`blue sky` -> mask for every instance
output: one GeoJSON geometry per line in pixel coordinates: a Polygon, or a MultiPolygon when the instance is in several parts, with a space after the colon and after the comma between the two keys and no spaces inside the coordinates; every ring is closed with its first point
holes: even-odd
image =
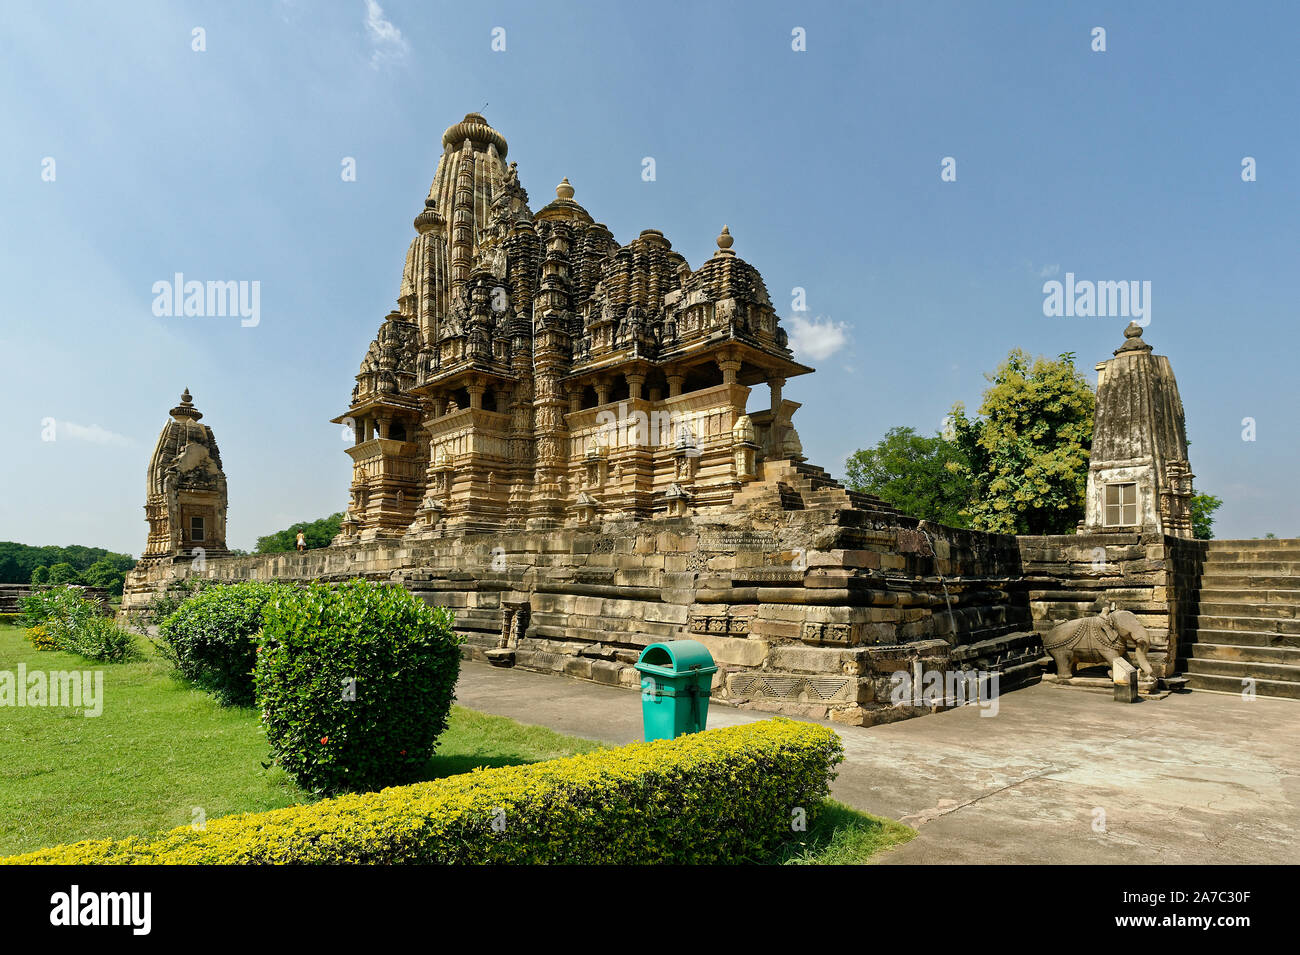
{"type": "Polygon", "coordinates": [[[1072,350],[1088,372],[1122,342],[1123,318],[1045,318],[1045,278],[1151,281],[1149,343],[1172,360],[1184,399],[1197,487],[1223,497],[1218,536],[1300,535],[1296,399],[1300,130],[1296,123],[1300,14],[1293,5],[960,3],[800,4],[295,2],[258,4],[7,3],[0,49],[0,350],[5,413],[0,418],[0,538],[35,544],[89,544],[138,554],[144,542],[145,471],[156,435],[186,385],[217,434],[230,483],[230,545],[251,548],[257,536],[343,508],[351,471],[338,426],[361,355],[394,300],[411,228],[433,176],[444,128],[477,109],[505,136],[535,209],[567,175],[579,200],[623,242],[658,227],[696,268],[728,223],[739,255],[756,265],[813,374],[787,384],[807,455],[838,475],[847,455],[901,424],[932,433],[956,399],[977,406],[984,379],[1013,346],[1049,356],[1072,350]],[[261,320],[155,317],[152,285],[179,272],[193,279],[260,281],[261,320]],[[956,159],[957,181],[940,181],[942,158],[956,159]],[[1258,181],[1242,182],[1241,162],[1255,157],[1258,181]],[[806,289],[807,312],[792,311],[793,288],[806,289]],[[356,159],[356,182],[341,179],[344,157],[356,159]],[[1106,29],[1106,52],[1091,50],[1096,26],[1106,29]],[[1256,441],[1241,440],[1245,417],[1256,419],[1256,441]],[[56,441],[41,440],[44,420],[57,420],[56,441]],[[642,181],[644,157],[655,158],[656,180],[642,181]],[[794,28],[806,31],[806,51],[791,50],[794,28]],[[505,29],[505,51],[491,49],[495,27],[505,29]],[[203,28],[206,51],[192,50],[194,28],[203,28]]]}

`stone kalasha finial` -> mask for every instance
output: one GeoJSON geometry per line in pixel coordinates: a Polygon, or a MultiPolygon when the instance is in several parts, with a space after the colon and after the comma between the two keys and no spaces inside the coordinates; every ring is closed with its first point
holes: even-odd
{"type": "Polygon", "coordinates": [[[1126,341],[1121,347],[1115,350],[1113,354],[1118,355],[1125,352],[1142,351],[1150,352],[1153,348],[1141,338],[1143,329],[1136,321],[1131,321],[1124,331],[1126,341]]]}
{"type": "Polygon", "coordinates": [[[575,193],[574,187],[569,182],[566,176],[556,188],[556,195],[558,199],[565,200],[572,200],[575,193]]]}
{"type": "Polygon", "coordinates": [[[734,255],[735,253],[731,250],[734,240],[729,231],[728,226],[724,224],[723,228],[716,241],[718,246],[719,251],[714,254],[721,255],[734,255]]]}
{"type": "Polygon", "coordinates": [[[195,409],[192,402],[192,396],[187,386],[181,397],[180,404],[169,411],[173,418],[198,420],[202,418],[202,414],[195,409]]]}
{"type": "Polygon", "coordinates": [[[431,197],[425,200],[424,207],[414,220],[414,228],[421,234],[430,230],[442,222],[442,218],[437,209],[437,201],[431,197]]]}

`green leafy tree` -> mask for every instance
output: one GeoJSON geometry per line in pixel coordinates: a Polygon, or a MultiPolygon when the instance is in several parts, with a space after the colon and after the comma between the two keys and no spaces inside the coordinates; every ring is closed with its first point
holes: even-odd
{"type": "Polygon", "coordinates": [[[50,568],[47,583],[54,585],[81,584],[82,580],[75,567],[66,562],[60,562],[50,568]]]}
{"type": "Polygon", "coordinates": [[[34,585],[46,584],[48,581],[49,569],[43,565],[39,565],[32,570],[30,578],[30,583],[34,585]]]}
{"type": "Polygon", "coordinates": [[[846,466],[847,484],[851,489],[876,495],[908,515],[956,527],[968,527],[968,520],[962,512],[970,503],[973,487],[966,457],[956,443],[939,434],[929,437],[919,434],[911,427],[894,427],[875,447],[858,450],[848,460],[846,466]]]}
{"type": "Polygon", "coordinates": [[[85,584],[96,587],[102,587],[115,596],[121,596],[123,591],[125,574],[113,561],[107,558],[101,558],[83,572],[82,579],[85,584]]]}
{"type": "Polygon", "coordinates": [[[1024,351],[1015,348],[989,379],[977,417],[969,419],[961,402],[955,405],[952,414],[956,444],[968,460],[968,473],[975,492],[966,512],[974,528],[1005,533],[1048,534],[1072,532],[1083,515],[1087,472],[1092,436],[1095,396],[1086,378],[1075,367],[1072,353],[1050,360],[1040,356],[1032,361],[1024,351]]]}
{"type": "Polygon", "coordinates": [[[1209,494],[1201,493],[1193,496],[1189,502],[1190,514],[1194,538],[1204,540],[1213,539],[1214,514],[1221,506],[1223,502],[1219,497],[1209,494]]]}
{"type": "Polygon", "coordinates": [[[299,531],[303,531],[308,549],[328,546],[332,539],[338,535],[344,515],[342,511],[311,522],[297,523],[284,530],[258,538],[255,552],[260,554],[296,551],[296,536],[299,531]]]}

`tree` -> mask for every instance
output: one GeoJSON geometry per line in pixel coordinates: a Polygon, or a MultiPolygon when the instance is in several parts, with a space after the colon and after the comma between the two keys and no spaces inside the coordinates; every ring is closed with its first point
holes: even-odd
{"type": "Polygon", "coordinates": [[[89,567],[82,575],[83,582],[91,586],[107,589],[113,596],[121,596],[123,591],[125,574],[113,561],[107,558],[101,558],[89,567]]]}
{"type": "Polygon", "coordinates": [[[80,584],[82,581],[76,569],[70,563],[60,562],[50,568],[47,580],[50,585],[80,584]]]}
{"type": "Polygon", "coordinates": [[[255,552],[261,554],[295,551],[296,547],[296,536],[299,531],[303,531],[308,549],[328,546],[334,537],[338,535],[344,515],[340,512],[311,522],[297,523],[284,530],[258,538],[255,552]]]}
{"type": "Polygon", "coordinates": [[[1193,496],[1189,502],[1190,514],[1194,538],[1202,540],[1208,540],[1213,538],[1214,514],[1223,503],[1221,499],[1213,495],[1202,493],[1193,496]]]}
{"type": "Polygon", "coordinates": [[[956,445],[965,456],[974,494],[966,512],[974,528],[1005,533],[1046,534],[1073,532],[1084,511],[1084,500],[1096,397],[1085,377],[1075,368],[1073,355],[1067,353],[1052,361],[1040,356],[1032,361],[1021,349],[1013,349],[995,372],[986,376],[992,384],[984,393],[977,417],[968,420],[962,403],[955,404],[952,414],[956,445]]]}
{"type": "Polygon", "coordinates": [[[44,584],[48,582],[48,577],[49,571],[47,567],[43,565],[39,565],[32,570],[30,578],[30,583],[34,585],[44,584]]]}
{"type": "Polygon", "coordinates": [[[932,437],[921,436],[912,427],[895,427],[873,448],[857,450],[846,463],[847,484],[851,489],[876,495],[908,515],[956,527],[968,527],[969,522],[962,512],[970,503],[973,488],[966,457],[955,443],[938,434],[932,437]]]}

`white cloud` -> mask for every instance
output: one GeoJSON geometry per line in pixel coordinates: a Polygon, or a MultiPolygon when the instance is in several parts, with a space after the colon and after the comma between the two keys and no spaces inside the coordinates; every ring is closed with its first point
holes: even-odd
{"type": "Polygon", "coordinates": [[[1038,274],[1040,278],[1049,278],[1060,273],[1060,265],[1058,264],[1043,265],[1038,274]]]}
{"type": "Polygon", "coordinates": [[[828,318],[819,317],[811,320],[796,315],[790,319],[790,344],[797,357],[823,360],[847,345],[849,339],[847,323],[835,322],[828,318]]]}
{"type": "Polygon", "coordinates": [[[375,69],[401,62],[409,52],[409,44],[392,22],[385,18],[383,8],[374,0],[365,0],[366,10],[366,27],[371,49],[371,66],[375,69]]]}
{"type": "Polygon", "coordinates": [[[68,421],[57,421],[55,434],[56,438],[66,437],[100,445],[129,446],[134,443],[125,436],[106,429],[98,425],[83,425],[68,421]]]}

